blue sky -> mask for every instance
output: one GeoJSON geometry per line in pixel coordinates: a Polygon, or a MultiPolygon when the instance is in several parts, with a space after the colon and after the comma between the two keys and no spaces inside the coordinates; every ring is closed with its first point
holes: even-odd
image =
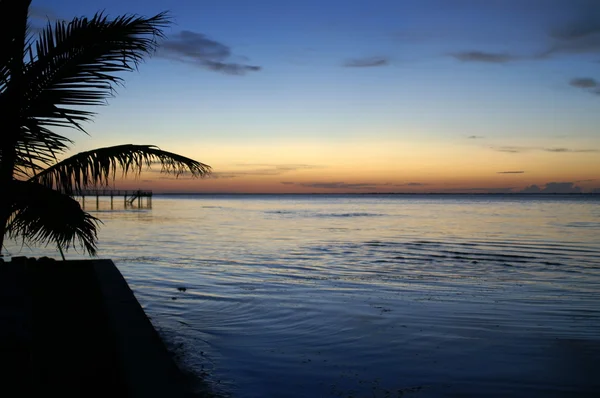
{"type": "Polygon", "coordinates": [[[141,66],[139,73],[126,74],[127,84],[88,128],[91,138],[75,134],[77,150],[122,143],[152,143],[211,164],[220,178],[198,181],[165,182],[153,175],[133,183],[165,190],[216,191],[302,191],[320,189],[335,192],[365,190],[393,191],[520,190],[529,186],[571,182],[586,191],[600,187],[600,111],[600,2],[585,0],[514,0],[316,1],[145,1],[50,2],[33,0],[33,23],[39,25],[43,17],[67,19],[103,10],[110,15],[133,13],[149,16],[168,9],[174,21],[158,54],[141,66]]]}

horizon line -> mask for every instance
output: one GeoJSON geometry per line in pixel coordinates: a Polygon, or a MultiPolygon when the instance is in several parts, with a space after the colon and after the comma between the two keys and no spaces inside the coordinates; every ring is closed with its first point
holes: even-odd
{"type": "Polygon", "coordinates": [[[410,192],[334,192],[320,192],[298,193],[289,192],[283,193],[272,193],[266,192],[262,193],[242,192],[154,192],[153,195],[526,195],[530,196],[537,195],[543,196],[552,195],[600,195],[600,192],[581,192],[559,193],[540,192],[538,193],[516,192],[424,192],[420,193],[410,192]]]}

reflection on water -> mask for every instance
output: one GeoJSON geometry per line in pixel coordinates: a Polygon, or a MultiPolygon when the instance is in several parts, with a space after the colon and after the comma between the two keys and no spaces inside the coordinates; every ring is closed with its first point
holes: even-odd
{"type": "Polygon", "coordinates": [[[101,230],[100,254],[115,260],[161,333],[186,367],[205,376],[222,394],[240,397],[362,396],[366,397],[427,396],[572,396],[600,389],[600,296],[600,199],[589,196],[476,196],[210,196],[154,197],[152,210],[100,211],[96,214],[106,223],[101,230]]]}

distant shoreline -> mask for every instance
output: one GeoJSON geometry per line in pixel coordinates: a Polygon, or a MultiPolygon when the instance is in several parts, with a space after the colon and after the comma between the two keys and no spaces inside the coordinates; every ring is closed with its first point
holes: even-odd
{"type": "Polygon", "coordinates": [[[600,193],[521,193],[517,192],[513,193],[481,193],[477,192],[469,193],[452,193],[438,192],[416,193],[406,193],[402,192],[398,193],[390,192],[375,192],[325,193],[321,192],[303,193],[255,193],[201,192],[154,192],[154,195],[169,196],[193,195],[197,196],[204,195],[230,195],[263,196],[273,195],[286,196],[303,196],[326,195],[347,195],[354,196],[377,195],[399,195],[416,196],[435,195],[458,196],[472,196],[476,195],[483,196],[526,196],[530,197],[537,196],[600,196],[600,193]]]}

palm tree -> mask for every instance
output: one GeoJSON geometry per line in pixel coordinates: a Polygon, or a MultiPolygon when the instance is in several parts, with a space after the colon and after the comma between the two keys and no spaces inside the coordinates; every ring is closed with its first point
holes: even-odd
{"type": "Polygon", "coordinates": [[[122,169],[123,174],[139,174],[143,168],[159,163],[162,171],[177,176],[187,171],[197,178],[210,173],[210,166],[148,145],[123,145],[84,152],[58,162],[58,158],[68,150],[73,141],[55,130],[71,128],[85,132],[81,124],[95,115],[85,107],[103,104],[113,93],[115,86],[123,83],[119,72],[135,70],[144,57],[153,53],[163,35],[162,30],[170,22],[164,13],[149,18],[127,15],[110,20],[100,12],[91,18],[76,18],[69,22],[59,21],[50,23],[34,37],[28,27],[29,0],[0,0],[0,13],[5,18],[0,27],[0,140],[0,253],[5,234],[13,238],[21,238],[26,242],[56,244],[61,252],[73,246],[79,246],[92,256],[96,251],[98,219],[85,212],[73,196],[86,187],[107,185],[114,180],[117,170],[122,169]]]}

